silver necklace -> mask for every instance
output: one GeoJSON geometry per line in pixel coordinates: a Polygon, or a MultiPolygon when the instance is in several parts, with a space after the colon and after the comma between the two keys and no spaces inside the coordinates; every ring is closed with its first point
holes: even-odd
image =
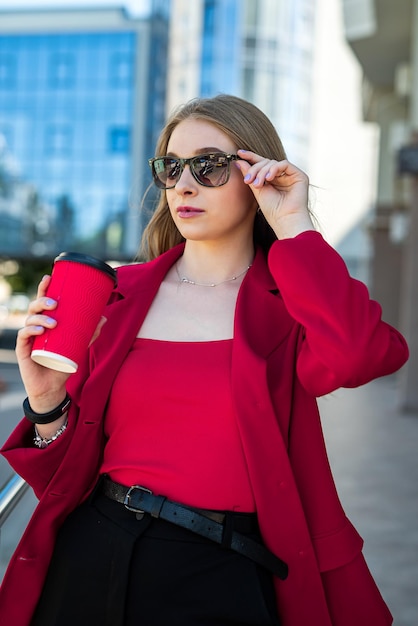
{"type": "Polygon", "coordinates": [[[181,277],[178,266],[178,262],[175,265],[176,272],[180,283],[183,283],[197,286],[208,287],[216,287],[220,285],[228,282],[232,282],[236,280],[245,274],[250,268],[251,264],[246,267],[243,271],[238,274],[217,283],[201,283],[190,279],[182,275],[181,277]]]}

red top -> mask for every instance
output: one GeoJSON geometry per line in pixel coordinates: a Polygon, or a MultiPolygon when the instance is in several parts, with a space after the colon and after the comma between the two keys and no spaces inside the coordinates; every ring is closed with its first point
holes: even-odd
{"type": "Polygon", "coordinates": [[[105,432],[109,439],[104,452],[104,459],[101,471],[108,474],[112,480],[127,485],[139,484],[179,502],[197,507],[222,510],[255,511],[255,505],[233,406],[230,380],[232,339],[207,342],[174,342],[138,338],[120,370],[112,390],[105,420],[105,432]]]}

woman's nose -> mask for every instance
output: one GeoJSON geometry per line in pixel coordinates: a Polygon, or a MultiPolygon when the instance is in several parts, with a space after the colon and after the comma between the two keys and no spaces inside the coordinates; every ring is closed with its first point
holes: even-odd
{"type": "Polygon", "coordinates": [[[175,186],[176,191],[179,193],[192,193],[196,190],[197,182],[194,178],[191,172],[189,164],[186,164],[175,186]]]}

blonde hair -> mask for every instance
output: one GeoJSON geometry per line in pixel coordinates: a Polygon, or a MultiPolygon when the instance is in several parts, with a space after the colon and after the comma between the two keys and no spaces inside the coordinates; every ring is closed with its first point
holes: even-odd
{"type": "MultiPolygon", "coordinates": [[[[240,98],[231,95],[221,94],[211,98],[197,98],[192,100],[176,109],[168,120],[159,137],[156,147],[156,156],[166,154],[168,145],[172,132],[179,123],[189,118],[205,121],[214,125],[229,137],[238,148],[252,151],[271,159],[282,160],[287,158],[281,141],[274,126],[264,113],[253,104],[240,98]]],[[[166,198],[166,192],[162,190],[158,204],[153,215],[144,231],[138,256],[143,260],[151,260],[184,240],[171,218],[166,198]]],[[[254,237],[255,243],[268,250],[276,236],[261,213],[257,212],[254,227],[254,237]]]]}

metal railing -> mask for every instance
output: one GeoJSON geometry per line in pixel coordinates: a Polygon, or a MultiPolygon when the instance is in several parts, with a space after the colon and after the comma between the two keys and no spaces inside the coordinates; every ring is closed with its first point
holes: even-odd
{"type": "Polygon", "coordinates": [[[0,490],[0,530],[4,523],[13,511],[24,495],[29,488],[29,485],[17,474],[13,474],[0,490]]]}

